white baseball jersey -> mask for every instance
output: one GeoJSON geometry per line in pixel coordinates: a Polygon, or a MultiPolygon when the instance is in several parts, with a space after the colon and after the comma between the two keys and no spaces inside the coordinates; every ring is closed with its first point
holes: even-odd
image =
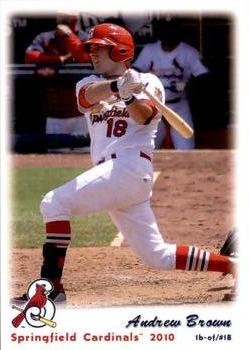
{"type": "MultiPolygon", "coordinates": [[[[161,114],[157,113],[151,121],[146,125],[139,125],[129,114],[125,103],[115,95],[111,96],[108,100],[99,103],[88,109],[84,108],[80,103],[79,94],[80,90],[92,82],[105,80],[106,78],[92,75],[78,82],[76,86],[76,94],[79,111],[85,114],[88,122],[89,133],[91,138],[91,155],[93,163],[96,164],[102,159],[107,157],[113,153],[122,153],[126,150],[139,149],[151,154],[154,148],[154,140],[158,122],[161,114]]],[[[165,97],[163,85],[155,75],[150,73],[145,74],[141,73],[142,83],[147,84],[147,89],[163,101],[165,97]]],[[[148,99],[144,93],[134,95],[138,99],[148,99]]]]}
{"type": "Polygon", "coordinates": [[[202,64],[199,53],[195,48],[181,41],[172,51],[164,51],[161,46],[161,41],[156,41],[158,42],[147,44],[142,50],[134,64],[134,66],[145,72],[151,71],[158,76],[164,85],[166,96],[166,102],[178,98],[186,97],[185,88],[186,84],[191,75],[196,76],[208,72],[208,69],[202,64]]]}

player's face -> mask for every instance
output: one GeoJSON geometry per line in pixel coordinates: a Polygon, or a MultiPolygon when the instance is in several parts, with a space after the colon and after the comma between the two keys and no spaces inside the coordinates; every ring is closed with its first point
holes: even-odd
{"type": "Polygon", "coordinates": [[[108,75],[112,75],[116,68],[116,63],[112,60],[111,59],[109,55],[109,48],[105,46],[94,44],[90,46],[90,55],[94,68],[94,70],[98,73],[108,75]]]}

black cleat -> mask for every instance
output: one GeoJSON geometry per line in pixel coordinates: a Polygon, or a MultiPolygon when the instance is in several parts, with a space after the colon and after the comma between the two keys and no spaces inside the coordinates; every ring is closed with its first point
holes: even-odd
{"type": "MultiPolygon", "coordinates": [[[[66,295],[64,290],[54,290],[49,294],[48,298],[53,301],[56,305],[61,305],[66,304],[66,295]]],[[[19,306],[21,306],[25,304],[30,300],[25,292],[23,295],[19,297],[15,297],[11,298],[10,303],[19,306]]]]}
{"type": "Polygon", "coordinates": [[[222,246],[220,250],[220,255],[232,257],[234,257],[238,256],[238,233],[236,229],[234,227],[233,229],[229,231],[222,246]]]}

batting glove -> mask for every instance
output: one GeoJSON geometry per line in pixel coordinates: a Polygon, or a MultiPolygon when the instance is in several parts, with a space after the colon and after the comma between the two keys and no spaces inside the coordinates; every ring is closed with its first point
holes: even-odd
{"type": "Polygon", "coordinates": [[[135,93],[139,93],[143,87],[143,83],[141,82],[141,78],[140,73],[132,69],[127,69],[123,75],[117,81],[117,86],[119,94],[121,98],[122,99],[126,101],[132,98],[133,94],[135,93]]]}

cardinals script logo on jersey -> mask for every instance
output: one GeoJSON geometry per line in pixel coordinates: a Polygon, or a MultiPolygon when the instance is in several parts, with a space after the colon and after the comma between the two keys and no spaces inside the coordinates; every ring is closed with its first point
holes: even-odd
{"type": "Polygon", "coordinates": [[[109,110],[106,110],[103,112],[96,114],[91,113],[90,117],[92,124],[92,125],[96,123],[103,123],[101,122],[106,121],[110,118],[129,118],[129,114],[126,108],[121,109],[114,106],[109,110]]]}
{"type": "Polygon", "coordinates": [[[46,325],[55,328],[57,323],[53,321],[55,314],[56,309],[53,301],[48,298],[48,295],[53,291],[53,286],[49,280],[41,278],[34,281],[30,284],[26,293],[28,298],[27,304],[21,307],[20,306],[12,305],[12,309],[19,311],[18,315],[12,320],[12,325],[16,328],[23,324],[24,320],[25,322],[32,327],[39,328],[46,326],[46,325]]]}

